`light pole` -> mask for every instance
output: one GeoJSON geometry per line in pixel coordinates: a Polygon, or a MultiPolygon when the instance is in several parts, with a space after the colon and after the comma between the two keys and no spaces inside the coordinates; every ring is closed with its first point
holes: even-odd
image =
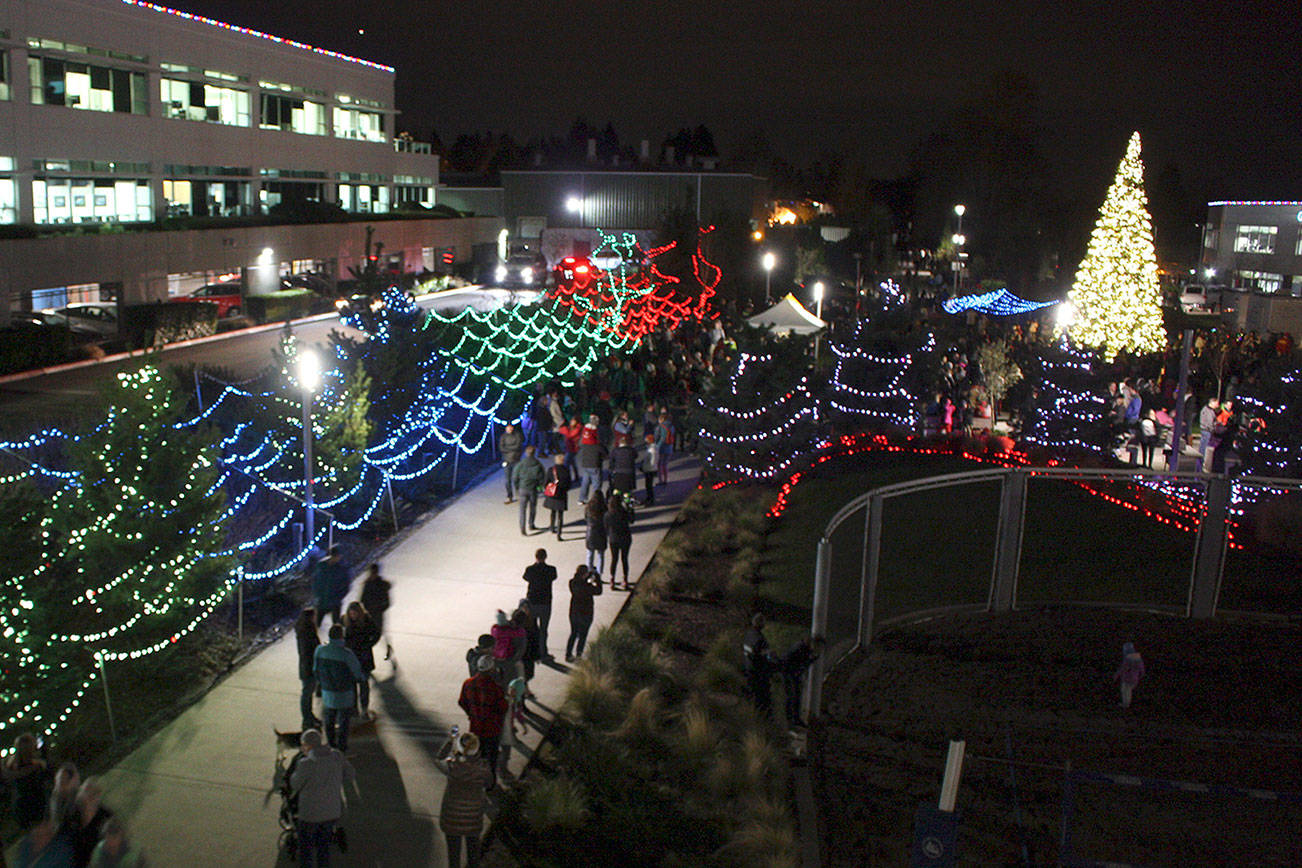
{"type": "Polygon", "coordinates": [[[952,240],[955,246],[954,289],[954,294],[958,296],[962,269],[962,261],[963,253],[962,248],[965,243],[966,239],[962,232],[962,222],[966,209],[964,204],[956,204],[953,209],[957,219],[957,228],[952,240]]]}
{"type": "MultiPolygon", "coordinates": [[[[823,300],[825,292],[825,286],[823,282],[817,281],[812,285],[813,295],[816,305],[816,315],[821,322],[822,319],[821,312],[823,300]]],[[[821,334],[821,332],[815,336],[814,353],[814,363],[817,364],[821,334]]]]}
{"type": "Polygon", "coordinates": [[[314,536],[314,484],[313,435],[311,423],[314,393],[321,381],[321,362],[315,351],[305,349],[297,356],[297,373],[299,384],[302,390],[302,415],[305,493],[304,497],[305,511],[305,546],[311,547],[314,536]]]}
{"type": "Polygon", "coordinates": [[[584,201],[582,197],[576,195],[572,195],[567,198],[565,205],[567,211],[578,215],[580,228],[584,228],[584,201]]]}
{"type": "Polygon", "coordinates": [[[766,274],[766,304],[771,305],[771,273],[776,264],[776,255],[771,251],[767,251],[763,254],[762,261],[762,265],[766,274]]]}

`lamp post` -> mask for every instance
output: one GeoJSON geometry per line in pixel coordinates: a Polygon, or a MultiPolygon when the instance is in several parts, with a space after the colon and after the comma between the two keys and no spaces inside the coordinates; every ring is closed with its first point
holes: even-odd
{"type": "MultiPolygon", "coordinates": [[[[823,300],[825,292],[825,284],[821,281],[816,281],[812,287],[814,300],[816,304],[816,315],[821,322],[822,319],[821,312],[823,300]]],[[[821,336],[821,332],[815,336],[814,353],[814,363],[817,364],[821,336]]]]}
{"type": "Polygon", "coordinates": [[[766,288],[765,292],[766,304],[772,305],[771,294],[771,273],[776,264],[776,255],[771,251],[767,251],[763,254],[762,261],[762,265],[766,274],[766,288]]]}
{"type": "Polygon", "coordinates": [[[956,204],[953,209],[957,219],[957,227],[952,239],[956,249],[955,256],[954,279],[954,295],[958,295],[961,277],[963,252],[962,248],[965,243],[966,239],[962,232],[962,222],[966,209],[964,204],[956,204]]]}
{"type": "Polygon", "coordinates": [[[565,204],[566,210],[570,212],[578,215],[580,228],[584,228],[584,201],[582,197],[577,195],[572,195],[567,198],[565,204]]]}
{"type": "Polygon", "coordinates": [[[313,434],[311,424],[314,394],[321,381],[321,362],[315,351],[305,349],[297,356],[297,373],[299,384],[302,390],[302,415],[305,493],[304,497],[305,511],[305,546],[311,546],[314,538],[314,485],[313,434]]]}

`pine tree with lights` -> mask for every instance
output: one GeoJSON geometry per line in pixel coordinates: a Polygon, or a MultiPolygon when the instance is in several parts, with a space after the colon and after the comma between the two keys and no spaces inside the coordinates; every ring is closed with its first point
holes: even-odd
{"type": "Polygon", "coordinates": [[[1241,387],[1235,397],[1240,420],[1241,461],[1245,472],[1257,476],[1302,478],[1302,360],[1297,353],[1290,353],[1271,360],[1241,387]]]}
{"type": "Polygon", "coordinates": [[[1022,435],[1024,441],[1065,454],[1082,451],[1103,453],[1107,445],[1107,408],[1105,378],[1097,371],[1098,358],[1095,353],[1075,347],[1065,339],[1057,343],[1037,345],[1033,359],[1027,365],[1026,378],[1034,384],[1031,401],[1032,418],[1024,420],[1022,435]]]}
{"type": "Polygon", "coordinates": [[[1140,137],[1137,131],[1131,138],[1093,230],[1086,255],[1079,268],[1068,299],[1074,309],[1074,321],[1070,326],[1071,339],[1080,345],[1099,348],[1105,360],[1110,361],[1120,352],[1145,353],[1160,351],[1166,344],[1151,219],[1144,189],[1140,137]]]}
{"type": "MultiPolygon", "coordinates": [[[[39,634],[33,621],[39,616],[25,580],[40,564],[40,525],[48,498],[28,479],[18,479],[0,487],[0,526],[6,529],[5,566],[0,573],[0,708],[0,723],[7,719],[43,678],[48,677],[49,671],[35,651],[39,634]]],[[[0,739],[0,743],[8,743],[11,739],[0,739]]]]}
{"type": "Polygon", "coordinates": [[[831,340],[828,346],[836,360],[825,398],[830,414],[840,429],[849,432],[868,430],[884,432],[913,432],[919,429],[930,371],[935,369],[932,358],[936,349],[934,337],[928,332],[909,332],[899,326],[895,316],[882,307],[869,319],[859,319],[849,337],[831,340]]]}
{"type": "Polygon", "coordinates": [[[712,393],[701,396],[692,422],[699,428],[699,449],[711,477],[720,480],[772,478],[790,469],[798,458],[816,449],[819,444],[818,405],[808,386],[803,341],[778,341],[762,352],[741,352],[728,378],[717,383],[712,393]]]}
{"type": "Polygon", "coordinates": [[[77,473],[76,482],[53,493],[41,522],[41,564],[25,577],[25,586],[36,602],[37,622],[43,640],[42,663],[77,660],[74,670],[85,672],[87,648],[109,652],[111,659],[126,659],[161,650],[174,643],[226,597],[233,563],[226,534],[228,517],[216,449],[218,433],[204,426],[177,427],[187,401],[170,377],[149,365],[135,371],[118,374],[105,423],[68,445],[68,469],[77,473]]]}

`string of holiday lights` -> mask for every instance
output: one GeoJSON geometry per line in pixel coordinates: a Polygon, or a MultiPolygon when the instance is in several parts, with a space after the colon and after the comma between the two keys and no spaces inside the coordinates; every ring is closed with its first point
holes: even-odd
{"type": "Polygon", "coordinates": [[[1006,289],[1002,288],[984,293],[966,295],[948,299],[942,303],[942,309],[947,313],[956,314],[972,311],[983,314],[997,316],[1015,316],[1030,313],[1057,304],[1058,301],[1036,302],[1023,299],[1006,289]]]}
{"type": "Polygon", "coordinates": [[[844,341],[834,340],[828,344],[836,359],[825,400],[830,408],[859,421],[870,420],[890,426],[907,429],[915,428],[920,418],[921,400],[906,385],[909,379],[921,379],[913,368],[920,357],[935,350],[935,337],[927,332],[924,342],[913,351],[891,355],[868,349],[863,345],[872,338],[871,326],[867,320],[858,320],[851,336],[844,341]]]}

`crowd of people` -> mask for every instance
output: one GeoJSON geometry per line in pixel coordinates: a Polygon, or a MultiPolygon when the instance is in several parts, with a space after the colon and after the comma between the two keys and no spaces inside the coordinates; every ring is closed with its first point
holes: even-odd
{"type": "Polygon", "coordinates": [[[23,834],[16,848],[16,868],[138,868],[146,863],[140,849],[130,842],[125,824],[104,802],[104,789],[100,779],[90,776],[83,779],[75,763],[63,762],[52,773],[43,741],[30,732],[16,737],[12,750],[0,765],[0,776],[9,792],[12,815],[23,834]]]}

